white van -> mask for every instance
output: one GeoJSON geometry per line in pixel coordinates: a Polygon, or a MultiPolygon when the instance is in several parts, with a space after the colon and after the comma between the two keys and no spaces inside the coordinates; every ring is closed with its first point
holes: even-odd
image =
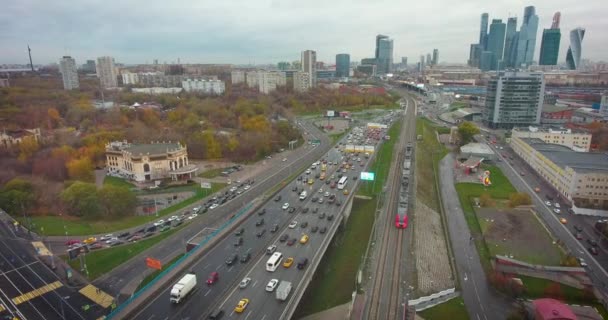
{"type": "Polygon", "coordinates": [[[301,200],[305,200],[307,196],[307,192],[306,191],[302,191],[299,198],[301,200]]]}

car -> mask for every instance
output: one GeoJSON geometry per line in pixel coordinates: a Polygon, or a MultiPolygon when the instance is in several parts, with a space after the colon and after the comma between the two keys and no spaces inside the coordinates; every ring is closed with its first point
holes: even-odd
{"type": "Polygon", "coordinates": [[[296,210],[296,208],[294,207],[289,207],[288,212],[290,213],[294,213],[296,210]]]}
{"type": "Polygon", "coordinates": [[[311,229],[311,231],[312,233],[316,233],[318,230],[318,226],[313,226],[311,229]]]}
{"type": "Polygon", "coordinates": [[[239,284],[239,288],[243,289],[246,288],[251,281],[251,278],[247,277],[245,277],[239,284]]]}
{"type": "Polygon", "coordinates": [[[278,279],[271,279],[268,283],[265,289],[267,292],[273,292],[278,285],[279,281],[278,279]]]}
{"type": "Polygon", "coordinates": [[[561,209],[555,208],[553,210],[556,214],[560,214],[561,211],[559,210],[561,209]]]}
{"type": "Polygon", "coordinates": [[[333,180],[330,184],[330,188],[334,189],[335,187],[336,189],[336,184],[333,180]]]}
{"type": "Polygon", "coordinates": [[[323,188],[320,188],[318,192],[319,193],[321,193],[322,195],[323,191],[323,188]]]}
{"type": "Polygon", "coordinates": [[[332,182],[329,180],[325,180],[325,184],[328,185],[332,182]]]}
{"type": "Polygon", "coordinates": [[[159,226],[163,225],[165,222],[166,221],[162,219],[158,221],[153,224],[153,225],[158,227],[159,226]]]}
{"type": "Polygon", "coordinates": [[[583,237],[582,233],[578,232],[575,233],[575,238],[578,240],[582,240],[583,238],[583,237]]]}
{"type": "Polygon", "coordinates": [[[549,201],[545,201],[545,204],[550,207],[552,206],[552,203],[549,201]]]}
{"type": "Polygon", "coordinates": [[[318,215],[319,219],[324,219],[326,215],[324,211],[323,214],[322,212],[319,216],[318,215]]]}
{"type": "Polygon", "coordinates": [[[261,219],[256,221],[255,225],[257,226],[261,226],[265,224],[263,223],[265,223],[263,218],[261,219]]]}
{"type": "Polygon", "coordinates": [[[162,232],[166,231],[170,229],[170,226],[168,225],[164,225],[158,229],[160,230],[158,231],[162,232]]]}
{"type": "Polygon", "coordinates": [[[339,201],[337,201],[335,202],[336,206],[341,206],[342,203],[339,201]]]}
{"type": "Polygon", "coordinates": [[[178,216],[174,215],[172,216],[167,220],[169,221],[173,221],[179,219],[178,216]]]}
{"type": "Polygon", "coordinates": [[[579,257],[578,259],[577,257],[577,260],[580,266],[584,268],[588,266],[585,261],[584,259],[579,257]]]}
{"type": "Polygon", "coordinates": [[[306,228],[308,226],[308,222],[304,222],[300,224],[301,229],[302,228],[306,228]]]}
{"type": "Polygon", "coordinates": [[[266,253],[267,255],[271,255],[276,251],[277,247],[276,245],[272,245],[267,248],[266,253]]]}
{"type": "Polygon", "coordinates": [[[308,259],[306,258],[302,258],[298,261],[297,268],[301,270],[304,269],[308,262],[308,259]]]}
{"type": "Polygon", "coordinates": [[[318,207],[314,207],[316,208],[313,208],[312,213],[317,213],[319,208],[318,207]]]}
{"type": "Polygon", "coordinates": [[[129,232],[124,232],[120,234],[119,233],[118,238],[125,238],[130,236],[132,234],[129,232]]]}
{"type": "Polygon", "coordinates": [[[587,239],[587,243],[593,247],[597,247],[598,245],[597,241],[596,241],[592,239],[587,239]]]}
{"type": "Polygon", "coordinates": [[[332,221],[334,219],[334,215],[333,214],[329,214],[331,215],[328,215],[327,219],[328,221],[332,221]]]}
{"type": "Polygon", "coordinates": [[[280,242],[284,242],[288,240],[289,236],[288,234],[283,234],[279,239],[280,242]]]}
{"type": "Polygon", "coordinates": [[[344,189],[343,193],[344,195],[348,195],[349,193],[348,189],[344,189]]]}
{"type": "Polygon", "coordinates": [[[238,229],[235,233],[235,236],[241,236],[244,232],[244,228],[242,228],[238,229]]]}
{"type": "Polygon", "coordinates": [[[322,227],[319,231],[320,234],[322,234],[326,233],[327,229],[326,227],[322,227]]]}
{"type": "Polygon", "coordinates": [[[321,204],[325,201],[323,199],[325,198],[319,198],[318,203],[321,204]]]}
{"type": "Polygon", "coordinates": [[[302,244],[306,244],[308,242],[309,238],[309,236],[305,234],[304,233],[300,239],[300,243],[302,244]]]}
{"type": "Polygon", "coordinates": [[[561,218],[559,219],[562,224],[567,224],[567,219],[563,218],[561,218]]]}
{"type": "Polygon", "coordinates": [[[298,223],[298,222],[294,220],[295,221],[293,221],[287,226],[291,229],[292,229],[296,227],[298,223]]]}
{"type": "Polygon", "coordinates": [[[237,247],[242,245],[243,243],[243,237],[238,237],[235,241],[234,246],[237,247]]]}
{"type": "Polygon", "coordinates": [[[114,238],[113,234],[107,234],[99,238],[100,241],[104,241],[109,240],[113,238],[114,238]]]}
{"type": "Polygon", "coordinates": [[[282,207],[283,210],[285,210],[289,208],[289,203],[284,203],[282,207]]]}
{"type": "Polygon", "coordinates": [[[226,265],[230,266],[234,264],[237,260],[238,258],[237,254],[232,254],[228,256],[228,257],[225,261],[226,265]]]}
{"type": "Polygon", "coordinates": [[[234,310],[237,313],[242,313],[247,307],[249,303],[249,299],[245,298],[244,298],[240,300],[234,310]]]}
{"type": "Polygon", "coordinates": [[[276,233],[274,232],[278,231],[279,227],[278,224],[274,224],[270,230],[271,233],[276,233]]]}
{"type": "Polygon", "coordinates": [[[211,210],[217,208],[219,205],[217,203],[213,203],[209,208],[211,210]]]}
{"type": "Polygon", "coordinates": [[[595,247],[589,247],[588,250],[592,255],[598,255],[599,253],[598,249],[595,247]]]}
{"type": "Polygon", "coordinates": [[[266,213],[266,209],[265,208],[263,209],[258,212],[258,215],[261,216],[265,214],[266,213]]]}
{"type": "Polygon", "coordinates": [[[211,272],[206,282],[208,285],[212,285],[219,280],[219,273],[215,271],[213,272],[211,272]]]}
{"type": "Polygon", "coordinates": [[[246,191],[250,189],[250,185],[245,185],[243,189],[246,191]]]}
{"type": "Polygon", "coordinates": [[[202,206],[199,205],[199,206],[194,207],[193,210],[195,213],[202,209],[202,206]]]}
{"type": "Polygon", "coordinates": [[[295,238],[291,238],[291,239],[287,241],[287,245],[289,246],[293,246],[297,241],[297,239],[295,238]]]}
{"type": "Polygon", "coordinates": [[[241,263],[245,263],[249,261],[251,257],[251,253],[250,252],[246,252],[241,255],[240,261],[241,263]]]}
{"type": "Polygon", "coordinates": [[[308,213],[309,209],[310,208],[306,207],[302,209],[302,213],[308,213]]]}
{"type": "Polygon", "coordinates": [[[554,205],[555,208],[560,208],[560,204],[557,202],[555,202],[554,205]]]}
{"type": "MultiPolygon", "coordinates": [[[[97,242],[95,243],[94,243],[88,246],[89,249],[92,250],[99,249],[104,247],[104,245],[98,242],[97,242]]],[[[117,243],[113,245],[117,245],[123,242],[115,242],[117,243]]]]}
{"type": "Polygon", "coordinates": [[[311,170],[309,169],[308,169],[304,172],[307,174],[311,174],[311,170]]]}
{"type": "Polygon", "coordinates": [[[330,195],[330,193],[329,192],[325,192],[324,195],[324,197],[329,197],[330,195]]]}
{"type": "Polygon", "coordinates": [[[76,244],[80,244],[80,240],[79,240],[71,239],[73,240],[69,240],[65,242],[66,247],[67,246],[71,246],[76,244]]]}
{"type": "Polygon", "coordinates": [[[275,202],[279,202],[282,198],[282,197],[283,196],[280,195],[276,196],[274,200],[275,202]]]}
{"type": "Polygon", "coordinates": [[[97,242],[97,239],[94,237],[90,237],[82,241],[85,244],[91,244],[97,242]]]}
{"type": "Polygon", "coordinates": [[[282,162],[286,162],[287,160],[287,158],[284,158],[283,157],[282,162]]]}
{"type": "Polygon", "coordinates": [[[142,237],[142,236],[138,234],[132,236],[127,240],[130,242],[135,242],[143,238],[142,237]]]}
{"type": "Polygon", "coordinates": [[[263,237],[266,231],[266,229],[264,229],[260,230],[256,235],[259,239],[260,237],[261,239],[262,235],[263,237]]]}
{"type": "Polygon", "coordinates": [[[353,181],[354,181],[358,180],[358,176],[354,176],[352,177],[353,181]]]}
{"type": "Polygon", "coordinates": [[[522,176],[525,176],[525,173],[524,172],[520,172],[521,177],[522,176]]]}
{"type": "Polygon", "coordinates": [[[290,268],[294,261],[294,258],[292,257],[287,258],[284,262],[283,265],[284,268],[290,268]]]}
{"type": "Polygon", "coordinates": [[[313,202],[313,203],[318,201],[319,197],[312,197],[311,201],[313,202]]]}

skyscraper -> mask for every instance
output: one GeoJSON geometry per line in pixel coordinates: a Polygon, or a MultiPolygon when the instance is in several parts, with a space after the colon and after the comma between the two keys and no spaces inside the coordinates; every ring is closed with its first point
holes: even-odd
{"type": "Polygon", "coordinates": [[[408,58],[406,57],[402,57],[401,62],[403,68],[406,68],[407,66],[408,58]]]}
{"type": "Polygon", "coordinates": [[[558,12],[554,15],[552,24],[551,29],[544,29],[542,37],[540,53],[539,61],[539,65],[555,65],[557,64],[561,34],[559,27],[560,16],[562,15],[558,12]]]}
{"type": "Polygon", "coordinates": [[[439,53],[438,49],[434,49],[433,52],[432,61],[432,65],[437,65],[439,60],[438,61],[439,57],[439,53]]]}
{"type": "Polygon", "coordinates": [[[302,52],[301,57],[301,61],[302,71],[308,74],[309,87],[311,88],[315,86],[316,82],[316,52],[312,50],[307,50],[302,52]]]}
{"type": "Polygon", "coordinates": [[[420,57],[419,68],[419,72],[422,72],[424,70],[425,66],[425,59],[424,55],[421,55],[420,57]]]}
{"type": "Polygon", "coordinates": [[[97,63],[96,70],[102,86],[104,88],[108,88],[117,87],[117,72],[116,68],[114,64],[114,58],[107,56],[97,58],[97,63]]]}
{"type": "Polygon", "coordinates": [[[376,48],[375,55],[377,66],[377,74],[386,74],[392,72],[393,56],[393,41],[388,36],[382,35],[377,35],[376,40],[376,48]]]}
{"type": "Polygon", "coordinates": [[[524,11],[524,18],[519,33],[517,45],[517,54],[514,67],[527,66],[531,65],[533,60],[536,40],[536,36],[538,28],[538,17],[535,13],[535,6],[527,6],[524,11]]]}
{"type": "Polygon", "coordinates": [[[486,100],[485,107],[482,112],[482,117],[485,124],[492,128],[512,128],[516,126],[524,126],[540,123],[540,117],[544,100],[545,82],[543,73],[512,72],[501,72],[489,81],[486,90],[486,100]]]}
{"type": "Polygon", "coordinates": [[[515,62],[514,58],[516,54],[516,47],[518,35],[516,29],[517,21],[517,17],[508,18],[506,30],[505,44],[504,57],[504,66],[509,67],[513,67],[515,62]]]}
{"type": "Polygon", "coordinates": [[[582,52],[582,43],[585,33],[585,29],[580,27],[573,29],[570,33],[570,45],[567,52],[566,62],[569,69],[574,70],[578,69],[580,65],[580,61],[582,52]]]}
{"type": "Polygon", "coordinates": [[[63,56],[60,62],[60,71],[62,75],[63,85],[65,90],[79,89],[79,82],[76,65],[75,59],[69,56],[63,56]]]}
{"type": "Polygon", "coordinates": [[[349,77],[350,73],[350,55],[348,54],[337,54],[336,57],[336,77],[349,77]]]}
{"type": "Polygon", "coordinates": [[[488,30],[488,22],[489,17],[488,13],[482,13],[481,16],[480,30],[479,41],[478,43],[481,45],[481,51],[486,50],[487,46],[488,30]]]}
{"type": "Polygon", "coordinates": [[[430,53],[427,53],[426,57],[426,61],[427,65],[433,66],[432,65],[432,57],[430,53]]]}
{"type": "Polygon", "coordinates": [[[495,70],[501,68],[503,57],[505,38],[506,26],[501,19],[493,19],[489,29],[488,42],[486,51],[490,51],[493,55],[491,59],[491,68],[495,70]]]}

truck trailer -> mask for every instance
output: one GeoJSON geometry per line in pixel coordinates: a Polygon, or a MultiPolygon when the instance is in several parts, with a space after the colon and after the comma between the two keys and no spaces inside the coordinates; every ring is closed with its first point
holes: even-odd
{"type": "Polygon", "coordinates": [[[192,273],[188,273],[183,277],[175,284],[171,290],[170,297],[170,301],[173,303],[179,304],[187,295],[193,291],[197,283],[196,274],[192,273]]]}
{"type": "Polygon", "coordinates": [[[276,290],[276,296],[277,300],[284,301],[287,299],[290,292],[292,288],[292,286],[291,282],[285,281],[281,281],[277,289],[276,290]]]}

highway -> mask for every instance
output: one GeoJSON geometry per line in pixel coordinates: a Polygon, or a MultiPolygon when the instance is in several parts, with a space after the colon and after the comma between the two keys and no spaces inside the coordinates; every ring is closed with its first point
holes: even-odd
{"type": "MultiPolygon", "coordinates": [[[[270,200],[263,207],[266,212],[261,216],[255,213],[239,226],[245,229],[242,246],[234,247],[236,236],[229,236],[223,239],[190,268],[198,275],[198,290],[181,305],[171,306],[169,300],[169,292],[172,284],[168,284],[166,289],[148,302],[135,316],[136,319],[175,319],[203,317],[219,305],[225,309],[229,315],[242,294],[247,294],[252,301],[246,313],[259,314],[261,318],[266,313],[269,320],[281,318],[282,306],[273,297],[268,297],[265,302],[260,302],[268,295],[263,288],[271,278],[266,272],[264,266],[267,258],[265,251],[270,244],[276,244],[285,257],[291,256],[298,257],[306,256],[309,260],[309,266],[320,259],[322,254],[318,250],[322,241],[329,241],[340,221],[338,213],[345,204],[346,195],[342,194],[340,190],[332,189],[322,181],[313,177],[321,171],[318,166],[316,170],[309,175],[315,180],[313,185],[296,180],[289,183],[277,194],[281,196],[281,201],[270,200]],[[307,244],[297,243],[290,247],[276,240],[284,233],[289,234],[290,238],[300,239],[303,232],[311,236],[307,244]],[[224,262],[230,256],[250,252],[253,258],[247,263],[237,263],[229,266],[224,262]],[[335,194],[341,206],[328,203],[328,198],[317,191],[321,188],[335,194]],[[218,271],[220,280],[211,287],[204,284],[206,278],[213,271],[218,271]],[[249,287],[245,289],[236,289],[239,282],[246,274],[253,279],[249,287]],[[304,213],[299,209],[294,213],[289,213],[280,207],[286,202],[295,208],[308,208],[308,212],[304,213]],[[291,190],[295,187],[309,191],[305,201],[298,200],[298,193],[291,190]],[[324,197],[323,203],[312,203],[312,197],[324,197]],[[286,227],[295,219],[299,224],[293,229],[286,227]],[[280,229],[272,234],[269,229],[276,223],[280,229]],[[265,221],[263,226],[255,226],[262,217],[265,221]],[[261,238],[256,235],[262,229],[267,230],[261,238]],[[313,226],[320,228],[315,234],[311,230],[313,226]],[[323,227],[328,229],[323,236],[320,232],[323,227]],[[227,292],[231,293],[227,299],[221,299],[227,292]],[[273,309],[266,306],[270,303],[277,306],[273,309]],[[306,228],[301,227],[304,222],[309,223],[306,228]],[[335,218],[331,221],[327,220],[330,215],[335,218]],[[319,212],[312,213],[317,207],[319,212]],[[326,218],[320,219],[324,213],[326,218]]],[[[295,265],[286,270],[282,267],[272,275],[282,280],[292,280],[295,292],[302,276],[298,272],[295,265]]],[[[337,149],[332,147],[324,158],[329,161],[341,163],[343,154],[337,149]]],[[[355,184],[352,177],[358,176],[363,167],[354,161],[356,165],[346,173],[350,179],[347,189],[355,184]]],[[[328,175],[334,174],[338,166],[332,165],[327,168],[328,175]]],[[[307,268],[300,273],[311,273],[315,270],[307,268]]]]}

